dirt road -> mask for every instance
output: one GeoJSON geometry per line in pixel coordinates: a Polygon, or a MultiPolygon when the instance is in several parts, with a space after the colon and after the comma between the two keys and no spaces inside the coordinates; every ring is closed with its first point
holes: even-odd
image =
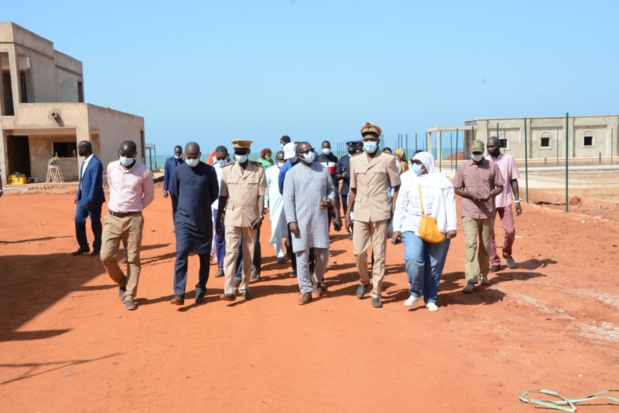
{"type": "MultiPolygon", "coordinates": [[[[517,400],[524,390],[546,388],[574,398],[604,389],[619,388],[619,279],[617,275],[619,227],[616,223],[524,205],[524,214],[517,218],[517,237],[514,255],[521,268],[494,273],[489,286],[479,287],[473,295],[463,295],[463,233],[452,242],[438,298],[439,312],[431,313],[421,304],[410,310],[404,307],[408,286],[402,263],[403,247],[389,245],[383,309],[372,309],[369,298],[359,301],[354,295],[358,280],[353,262],[352,245],[343,234],[334,233],[328,275],[329,294],[306,306],[299,306],[296,279],[289,278],[289,265],[277,265],[268,242],[268,221],[262,233],[263,279],[251,285],[254,301],[219,302],[224,279],[210,277],[206,305],[195,306],[190,292],[183,308],[170,305],[175,245],[169,201],[162,198],[157,190],[157,199],[146,211],[138,311],[128,312],[118,300],[117,291],[97,258],[69,256],[75,248],[72,193],[11,194],[0,198],[0,412],[152,412],[177,410],[210,411],[328,411],[533,412],[538,410],[517,400]]],[[[579,412],[615,412],[616,405],[579,406],[579,412]]],[[[197,258],[191,256],[188,289],[197,281],[197,258]]]]}

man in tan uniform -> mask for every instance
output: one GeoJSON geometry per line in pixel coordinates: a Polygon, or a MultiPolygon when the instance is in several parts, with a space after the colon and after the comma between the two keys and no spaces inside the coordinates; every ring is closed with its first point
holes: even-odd
{"type": "Polygon", "coordinates": [[[365,295],[370,279],[368,275],[367,251],[371,242],[374,256],[374,263],[372,273],[373,288],[371,294],[373,307],[378,308],[383,307],[380,299],[383,278],[385,271],[385,261],[388,225],[393,214],[400,184],[400,176],[393,156],[379,150],[378,146],[382,132],[381,128],[374,124],[367,122],[361,128],[364,152],[350,159],[350,188],[348,206],[346,213],[346,227],[350,226],[351,218],[350,214],[354,208],[353,249],[357,267],[360,277],[360,284],[355,295],[360,299],[365,295]],[[390,183],[394,190],[392,204],[390,205],[388,192],[390,183]]]}
{"type": "Polygon", "coordinates": [[[216,231],[221,237],[225,233],[226,253],[224,259],[225,285],[224,292],[220,299],[228,301],[234,301],[236,292],[234,273],[240,238],[242,237],[243,259],[243,276],[239,288],[239,292],[247,301],[253,297],[249,291],[249,283],[253,260],[256,231],[262,224],[264,203],[263,198],[267,190],[266,180],[263,167],[259,163],[248,161],[252,141],[244,140],[232,140],[236,162],[229,163],[224,166],[222,174],[219,202],[220,213],[216,224],[216,231]]]}

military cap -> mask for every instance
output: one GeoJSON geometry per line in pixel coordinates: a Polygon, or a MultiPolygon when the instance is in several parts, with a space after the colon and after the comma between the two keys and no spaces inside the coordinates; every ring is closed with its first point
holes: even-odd
{"type": "Polygon", "coordinates": [[[484,152],[484,145],[483,141],[477,139],[472,141],[471,150],[472,153],[477,152],[484,152]]]}
{"type": "Polygon", "coordinates": [[[366,134],[373,134],[379,137],[382,135],[382,130],[379,126],[369,122],[365,122],[367,123],[363,124],[360,130],[362,136],[366,134]]]}
{"type": "Polygon", "coordinates": [[[236,139],[238,140],[232,140],[233,148],[236,149],[250,149],[251,145],[253,141],[249,140],[236,139]]]}

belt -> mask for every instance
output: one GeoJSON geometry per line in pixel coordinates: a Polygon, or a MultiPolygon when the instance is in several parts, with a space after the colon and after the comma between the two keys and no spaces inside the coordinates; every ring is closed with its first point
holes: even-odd
{"type": "Polygon", "coordinates": [[[113,216],[120,218],[123,218],[131,216],[139,216],[143,213],[141,212],[142,211],[121,213],[108,210],[108,213],[113,216]]]}

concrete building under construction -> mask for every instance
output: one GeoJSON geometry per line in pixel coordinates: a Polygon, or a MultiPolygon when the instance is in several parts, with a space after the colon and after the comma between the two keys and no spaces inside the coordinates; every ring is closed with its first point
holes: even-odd
{"type": "Polygon", "coordinates": [[[144,118],[107,108],[84,103],[84,84],[82,63],[54,49],[52,42],[10,22],[0,22],[0,171],[4,183],[10,174],[21,173],[34,182],[45,181],[48,170],[48,161],[55,156],[59,158],[56,163],[61,170],[65,180],[77,180],[81,159],[77,155],[77,144],[84,139],[92,143],[94,153],[101,158],[104,165],[118,157],[117,151],[121,142],[128,139],[138,144],[138,157],[144,162],[144,118]]]}

